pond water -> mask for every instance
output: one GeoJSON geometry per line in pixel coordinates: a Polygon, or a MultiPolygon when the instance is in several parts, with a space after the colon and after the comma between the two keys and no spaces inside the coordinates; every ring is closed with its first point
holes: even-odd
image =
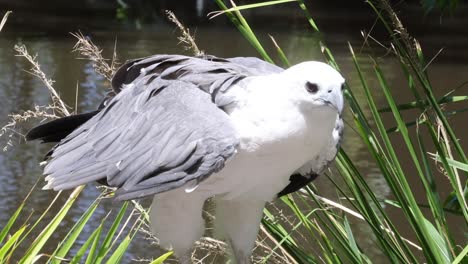
{"type": "MultiPolygon", "coordinates": [[[[61,37],[53,37],[32,32],[10,32],[0,40],[0,126],[6,125],[10,120],[8,115],[12,113],[20,113],[37,105],[43,106],[48,104],[50,100],[47,90],[38,79],[26,71],[31,67],[24,58],[16,56],[12,46],[19,43],[25,44],[31,54],[38,54],[37,58],[44,72],[55,81],[54,86],[68,105],[76,107],[78,112],[93,110],[99,103],[110,83],[94,72],[91,62],[77,59],[80,55],[71,51],[75,42],[73,37],[65,34],[61,37]]],[[[41,169],[38,164],[49,146],[39,144],[35,142],[26,143],[18,135],[11,137],[3,136],[0,140],[2,149],[10,138],[12,145],[5,151],[0,151],[0,228],[3,226],[34,184],[40,179],[39,186],[43,185],[41,177],[41,169]]],[[[274,30],[265,26],[256,30],[273,55],[274,51],[267,35],[272,34],[293,63],[308,60],[323,60],[318,42],[321,38],[325,37],[342,69],[344,75],[359,97],[363,98],[356,72],[354,71],[350,55],[347,49],[347,41],[351,41],[358,52],[361,46],[358,32],[345,34],[337,29],[323,36],[310,33],[307,29],[290,30],[286,28],[274,30]]],[[[110,58],[115,44],[120,61],[160,53],[190,53],[178,45],[177,32],[172,26],[157,25],[138,31],[128,30],[83,32],[91,37],[94,42],[104,50],[104,56],[110,58]]],[[[207,53],[222,57],[241,56],[259,56],[230,24],[222,27],[213,27],[209,25],[196,27],[196,37],[199,47],[207,53]]],[[[460,58],[467,58],[467,51],[461,49],[457,51],[450,50],[450,54],[459,52],[460,57],[457,61],[442,57],[432,63],[429,68],[437,94],[442,95],[468,80],[468,61],[460,58]]],[[[380,198],[390,198],[390,191],[379,171],[369,158],[355,132],[348,128],[343,146],[351,157],[366,173],[368,181],[380,198]]],[[[399,102],[408,102],[412,100],[397,62],[381,52],[380,59],[389,83],[399,102]]],[[[88,186],[71,210],[69,216],[54,235],[58,239],[64,236],[68,230],[100,192],[93,186],[88,186]]],[[[29,200],[22,219],[33,213],[33,220],[48,206],[55,193],[50,191],[35,191],[29,200]]],[[[136,259],[153,257],[158,254],[158,249],[142,239],[135,239],[123,263],[136,259]]],[[[375,263],[383,263],[366,226],[357,224],[357,237],[370,256],[374,257],[375,263]]],[[[362,61],[372,87],[377,87],[377,82],[372,76],[372,62],[367,56],[369,50],[364,50],[358,54],[362,61]]],[[[109,200],[103,202],[93,218],[98,219],[104,216],[112,208],[119,208],[118,204],[109,200]]],[[[463,116],[456,116],[452,119],[456,133],[461,136],[468,128],[468,123],[463,121],[463,116]]],[[[324,177],[316,183],[328,191],[322,194],[332,198],[336,197],[336,193],[324,177]]],[[[438,32],[433,35],[425,35],[435,49],[430,49],[427,54],[436,54],[438,47],[438,32]]],[[[19,133],[25,133],[38,119],[21,125],[17,128],[19,133]]],[[[90,232],[100,223],[94,220],[85,232],[90,232]]],[[[397,220],[399,211],[395,209],[388,208],[397,220]]],[[[349,126],[353,125],[348,111],[345,117],[349,126]]],[[[418,197],[425,197],[421,189],[414,189],[418,197]]],[[[67,195],[62,195],[57,203],[61,205],[65,200],[67,195]]],[[[465,48],[468,41],[461,37],[457,43],[463,42],[465,48]]],[[[463,145],[466,150],[466,138],[461,138],[463,145]]],[[[401,149],[398,154],[405,155],[405,149],[401,149]]],[[[442,190],[442,197],[448,194],[446,190],[442,190]]],[[[383,106],[384,98],[377,99],[383,106]]],[[[403,233],[411,227],[402,227],[403,233]]],[[[49,245],[50,252],[56,245],[49,245]]],[[[377,89],[375,95],[380,96],[377,89]]],[[[54,216],[50,213],[48,219],[54,216]]],[[[58,210],[58,206],[51,211],[58,210]]]]}

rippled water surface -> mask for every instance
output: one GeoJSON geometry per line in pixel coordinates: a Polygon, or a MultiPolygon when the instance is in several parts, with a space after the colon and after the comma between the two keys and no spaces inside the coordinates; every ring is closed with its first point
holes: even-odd
{"type": "MultiPolygon", "coordinates": [[[[38,54],[37,58],[44,72],[55,81],[54,85],[69,106],[77,107],[78,112],[91,111],[97,106],[110,83],[94,72],[91,63],[78,59],[79,55],[71,52],[76,39],[65,34],[61,37],[52,37],[32,32],[11,32],[0,39],[0,126],[6,125],[10,119],[8,115],[12,113],[20,113],[37,105],[43,106],[48,104],[50,100],[47,90],[39,80],[26,71],[31,67],[22,57],[15,56],[13,46],[19,43],[24,44],[32,54],[38,54]]],[[[339,30],[323,36],[315,35],[306,30],[274,30],[265,26],[257,31],[268,48],[273,50],[267,34],[273,35],[293,63],[308,60],[322,60],[318,41],[325,37],[342,69],[344,75],[358,97],[363,98],[357,74],[354,72],[346,41],[351,40],[362,62],[371,87],[379,88],[372,72],[372,62],[368,56],[368,50],[360,51],[359,32],[343,34],[339,30]]],[[[12,144],[6,151],[0,151],[0,228],[8,219],[31,188],[41,176],[41,170],[38,164],[49,146],[25,142],[15,134],[9,139],[9,132],[0,139],[2,149],[10,139],[12,144]]],[[[177,33],[172,26],[155,26],[150,29],[139,31],[134,30],[120,31],[101,31],[88,34],[92,40],[102,48],[106,57],[110,57],[116,45],[119,61],[159,53],[188,53],[178,44],[177,33]]],[[[209,24],[196,28],[196,38],[200,47],[207,53],[222,57],[239,56],[258,56],[255,52],[236,30],[227,25],[223,27],[211,27],[209,24]]],[[[468,79],[468,61],[463,59],[467,51],[459,49],[460,57],[457,61],[449,58],[436,60],[429,66],[432,80],[439,96],[451,90],[468,79]]],[[[352,121],[347,111],[345,118],[349,121],[345,136],[344,147],[355,162],[366,171],[368,181],[381,199],[391,198],[389,189],[378,170],[369,158],[355,132],[350,128],[352,121]]],[[[411,98],[397,62],[391,59],[381,49],[378,55],[393,92],[399,102],[409,102],[411,98]]],[[[68,230],[99,193],[94,186],[89,186],[74,205],[69,215],[54,235],[58,239],[64,236],[68,230]]],[[[47,207],[55,194],[50,191],[35,191],[28,203],[22,220],[31,212],[34,218],[47,207]]],[[[137,239],[132,243],[130,251],[125,257],[127,262],[133,259],[154,257],[158,251],[145,240],[137,239]]],[[[359,230],[357,237],[370,255],[380,259],[367,227],[354,222],[359,230]]],[[[463,121],[463,115],[452,118],[456,132],[461,136],[468,130],[468,123],[463,121]]],[[[112,208],[118,208],[118,205],[109,200],[102,203],[94,217],[98,219],[106,214],[112,208]]],[[[326,178],[320,178],[317,184],[327,190],[330,198],[336,197],[336,192],[326,178]]],[[[35,120],[18,126],[18,133],[23,133],[39,121],[35,120]]],[[[438,47],[437,35],[431,35],[429,31],[424,37],[431,40],[430,47],[438,47]]],[[[88,235],[100,222],[92,221],[85,231],[88,235]]],[[[398,224],[398,209],[388,208],[390,212],[398,224]]],[[[414,191],[419,197],[424,197],[423,189],[414,191]]],[[[411,175],[413,168],[407,168],[409,179],[416,178],[411,175]]],[[[58,205],[65,201],[66,195],[59,197],[58,205]]],[[[401,222],[403,232],[411,229],[401,222]]],[[[459,42],[468,44],[467,40],[460,36],[459,42]]],[[[428,54],[435,54],[438,49],[430,49],[428,54]]],[[[401,149],[398,154],[405,155],[406,149],[401,149]]],[[[375,95],[379,98],[380,91],[375,88],[375,95]]],[[[466,148],[466,138],[462,138],[462,142],[466,148]]],[[[383,97],[377,101],[383,106],[383,97]]],[[[394,136],[393,140],[398,141],[398,137],[394,136]]],[[[52,211],[59,210],[57,205],[52,211]]],[[[48,245],[52,250],[55,245],[48,245]]],[[[442,190],[444,197],[447,193],[442,190]]],[[[457,53],[451,49],[450,53],[457,53]]]]}

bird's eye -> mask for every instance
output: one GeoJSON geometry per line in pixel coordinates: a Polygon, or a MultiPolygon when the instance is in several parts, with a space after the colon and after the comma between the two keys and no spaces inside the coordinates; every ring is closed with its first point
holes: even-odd
{"type": "Polygon", "coordinates": [[[307,91],[308,92],[312,94],[314,94],[318,92],[319,88],[317,84],[309,82],[307,82],[305,86],[305,87],[307,91]]]}
{"type": "Polygon", "coordinates": [[[345,87],[345,86],[344,82],[341,87],[341,91],[344,91],[345,87]]]}

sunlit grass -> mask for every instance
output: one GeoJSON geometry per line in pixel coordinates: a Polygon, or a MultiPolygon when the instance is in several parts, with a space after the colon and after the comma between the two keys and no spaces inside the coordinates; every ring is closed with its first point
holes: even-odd
{"type": "MultiPolygon", "coordinates": [[[[129,245],[146,220],[146,214],[140,206],[135,206],[129,214],[126,213],[130,202],[123,203],[115,217],[101,217],[99,226],[93,230],[88,224],[104,196],[111,194],[112,190],[105,189],[94,201],[64,237],[57,241],[53,239],[53,235],[63,222],[76,200],[83,191],[84,186],[79,186],[73,190],[63,204],[57,205],[58,198],[63,195],[62,191],[58,192],[55,197],[48,205],[46,209],[39,213],[38,219],[31,223],[29,216],[24,223],[19,222],[20,216],[29,214],[24,210],[27,206],[30,192],[25,198],[4,226],[0,230],[0,263],[28,263],[44,262],[57,264],[61,262],[95,264],[104,263],[119,263],[127,250],[129,245]],[[61,206],[60,210],[54,214],[52,220],[45,220],[52,214],[51,209],[55,206],[61,206]],[[56,245],[55,252],[44,252],[46,244],[50,247],[56,245]],[[83,230],[92,231],[91,236],[83,238],[83,230]],[[110,223],[110,227],[104,236],[103,227],[106,223],[110,223]],[[69,254],[72,248],[78,249],[74,255],[69,254]],[[86,241],[79,247],[80,241],[86,241]]],[[[20,121],[38,117],[56,118],[60,115],[70,115],[70,111],[53,87],[53,80],[49,79],[41,69],[36,57],[29,54],[25,45],[16,45],[15,49],[20,57],[24,57],[31,65],[30,73],[39,78],[48,90],[54,103],[44,109],[38,108],[28,111],[21,115],[12,115],[13,121],[6,126],[13,131],[20,121]],[[52,109],[54,114],[47,113],[52,109]]],[[[94,68],[104,76],[108,73],[111,77],[115,68],[113,61],[110,66],[100,55],[100,50],[89,41],[83,43],[79,37],[83,35],[75,35],[80,40],[75,48],[86,46],[85,54],[98,65],[94,68]]],[[[31,192],[41,191],[33,185],[31,192]]]]}
{"type": "MultiPolygon", "coordinates": [[[[350,44],[349,51],[358,80],[353,87],[349,81],[345,91],[348,110],[351,114],[346,133],[356,133],[360,142],[390,189],[392,200],[382,200],[368,182],[364,172],[353,159],[346,148],[341,149],[336,160],[336,170],[323,176],[321,180],[330,181],[341,199],[333,200],[312,185],[295,194],[284,197],[280,201],[291,213],[294,218],[284,222],[273,208],[265,211],[263,226],[276,242],[271,251],[255,258],[256,262],[268,263],[276,251],[281,251],[291,263],[373,263],[373,259],[357,237],[359,231],[353,223],[358,221],[369,229],[371,238],[383,258],[392,263],[462,263],[467,259],[468,245],[455,240],[455,236],[466,231],[468,221],[467,194],[468,159],[458,140],[466,140],[462,134],[456,135],[447,117],[464,113],[468,109],[462,108],[449,112],[444,109],[449,104],[456,106],[468,100],[468,96],[456,95],[452,92],[437,99],[427,71],[427,62],[419,45],[406,31],[396,15],[385,0],[368,1],[369,6],[377,15],[391,38],[391,54],[398,62],[408,86],[397,89],[408,89],[414,97],[411,102],[401,102],[394,94],[394,88],[389,85],[387,74],[378,60],[372,57],[372,76],[366,76],[362,69],[363,64],[350,44]],[[441,196],[439,182],[450,186],[452,193],[447,197],[441,196]],[[463,222],[465,226],[451,226],[447,218],[449,214],[463,222]],[[387,211],[389,206],[399,211],[398,225],[387,211]],[[424,187],[425,197],[416,199],[413,189],[424,187]],[[378,87],[370,87],[369,82],[370,77],[377,79],[378,87]],[[313,250],[303,246],[304,239],[315,245],[313,250]],[[410,226],[411,233],[402,231],[400,223],[410,226]],[[377,94],[385,100],[385,106],[376,103],[377,94]],[[404,148],[406,156],[399,156],[396,151],[404,148]],[[358,93],[364,95],[364,101],[356,99],[358,93]],[[408,177],[418,178],[416,186],[408,177]],[[396,127],[387,126],[389,118],[396,127]],[[405,168],[413,169],[410,176],[405,168]],[[414,111],[410,116],[408,110],[414,111]]],[[[27,196],[7,223],[0,227],[0,263],[17,262],[11,257],[21,255],[19,263],[31,263],[45,260],[51,263],[120,263],[135,235],[147,219],[144,212],[128,203],[123,204],[115,217],[102,217],[98,226],[86,237],[82,237],[103,197],[98,197],[81,216],[60,241],[51,241],[51,236],[63,221],[81,191],[81,187],[72,193],[52,220],[46,222],[44,216],[50,212],[46,209],[35,222],[18,223],[28,201],[27,196]],[[44,252],[44,244],[53,242],[57,246],[53,252],[44,252]],[[107,222],[111,226],[106,232],[103,227],[107,222]],[[30,237],[33,232],[41,234],[34,238],[30,237]]],[[[227,4],[220,0],[215,0],[224,12],[218,14],[227,15],[241,33],[266,61],[273,61],[242,14],[242,10],[280,4],[296,5],[301,10],[312,32],[319,32],[319,26],[303,0],[292,1],[281,0],[228,8],[227,4]]],[[[340,66],[325,42],[320,42],[323,59],[339,70],[340,66]]],[[[289,65],[287,55],[275,41],[276,53],[284,65],[289,65]]],[[[170,256],[170,252],[151,262],[161,263],[170,256]]]]}
{"type": "MultiPolygon", "coordinates": [[[[306,232],[299,238],[290,230],[298,227],[285,227],[268,212],[263,222],[265,226],[298,263],[368,263],[373,262],[353,236],[354,231],[349,222],[349,217],[358,217],[372,230],[373,238],[382,255],[391,263],[459,263],[467,254],[466,245],[455,242],[454,235],[464,227],[448,225],[447,212],[456,212],[466,225],[468,218],[466,202],[467,190],[466,168],[467,158],[447,118],[448,113],[442,110],[447,104],[466,101],[468,97],[447,95],[441,98],[435,97],[421,48],[407,32],[387,2],[383,1],[368,1],[369,7],[373,9],[391,37],[391,53],[399,62],[414,98],[412,103],[398,102],[377,59],[372,59],[374,76],[378,81],[379,89],[369,87],[368,78],[363,73],[361,65],[350,44],[349,50],[361,84],[353,88],[348,84],[345,92],[354,127],[367,150],[391,191],[394,201],[382,203],[368,184],[364,174],[346,153],[346,149],[341,149],[336,161],[339,180],[330,177],[342,198],[346,199],[348,208],[341,203],[319,198],[320,192],[311,186],[299,195],[291,195],[281,200],[291,209],[306,232]],[[402,234],[385,209],[389,204],[400,209],[400,222],[405,222],[412,227],[413,234],[402,234]],[[407,177],[418,177],[426,195],[425,207],[421,206],[414,196],[413,190],[421,185],[412,186],[407,177]],[[435,179],[442,177],[452,188],[452,196],[441,198],[435,179]],[[296,239],[305,238],[318,244],[320,255],[312,255],[309,250],[300,246],[296,239]],[[390,112],[397,127],[391,129],[385,125],[382,116],[390,112]],[[420,112],[416,120],[407,123],[406,112],[409,108],[420,112]],[[376,96],[383,94],[388,106],[379,109],[375,100],[376,96]],[[360,104],[354,95],[361,88],[367,102],[360,104]],[[389,133],[397,133],[404,145],[397,145],[389,133]],[[399,157],[395,151],[405,147],[409,156],[399,157]],[[441,172],[432,164],[434,157],[440,164],[441,172]],[[416,175],[406,173],[404,168],[414,168],[416,175]],[[430,214],[422,213],[423,208],[430,208],[430,214]],[[436,149],[437,154],[431,154],[426,149],[436,149]],[[370,109],[370,118],[366,116],[364,109],[370,109]],[[430,135],[431,141],[423,140],[424,135],[430,135]],[[409,241],[406,236],[415,237],[416,241],[409,241]],[[303,204],[311,208],[305,212],[303,204]]],[[[227,8],[221,1],[217,0],[219,6],[226,10],[228,16],[265,59],[270,60],[264,54],[263,49],[240,12],[244,7],[227,8]]],[[[298,4],[313,31],[320,31],[303,1],[297,0],[298,4]]],[[[339,70],[339,66],[327,46],[322,42],[322,50],[326,61],[339,70]]],[[[280,59],[288,56],[275,43],[280,59]]],[[[458,109],[453,114],[463,113],[467,109],[458,109]]],[[[247,8],[256,8],[250,4],[247,8]]]]}

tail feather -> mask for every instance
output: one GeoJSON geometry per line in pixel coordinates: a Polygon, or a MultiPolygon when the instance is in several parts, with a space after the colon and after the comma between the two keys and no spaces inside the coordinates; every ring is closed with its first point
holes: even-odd
{"type": "Polygon", "coordinates": [[[35,140],[42,140],[43,143],[50,142],[58,142],[67,136],[71,133],[77,128],[86,122],[99,112],[98,110],[92,112],[81,114],[69,116],[58,119],[52,121],[38,126],[33,128],[26,134],[26,138],[28,141],[35,140]]]}

